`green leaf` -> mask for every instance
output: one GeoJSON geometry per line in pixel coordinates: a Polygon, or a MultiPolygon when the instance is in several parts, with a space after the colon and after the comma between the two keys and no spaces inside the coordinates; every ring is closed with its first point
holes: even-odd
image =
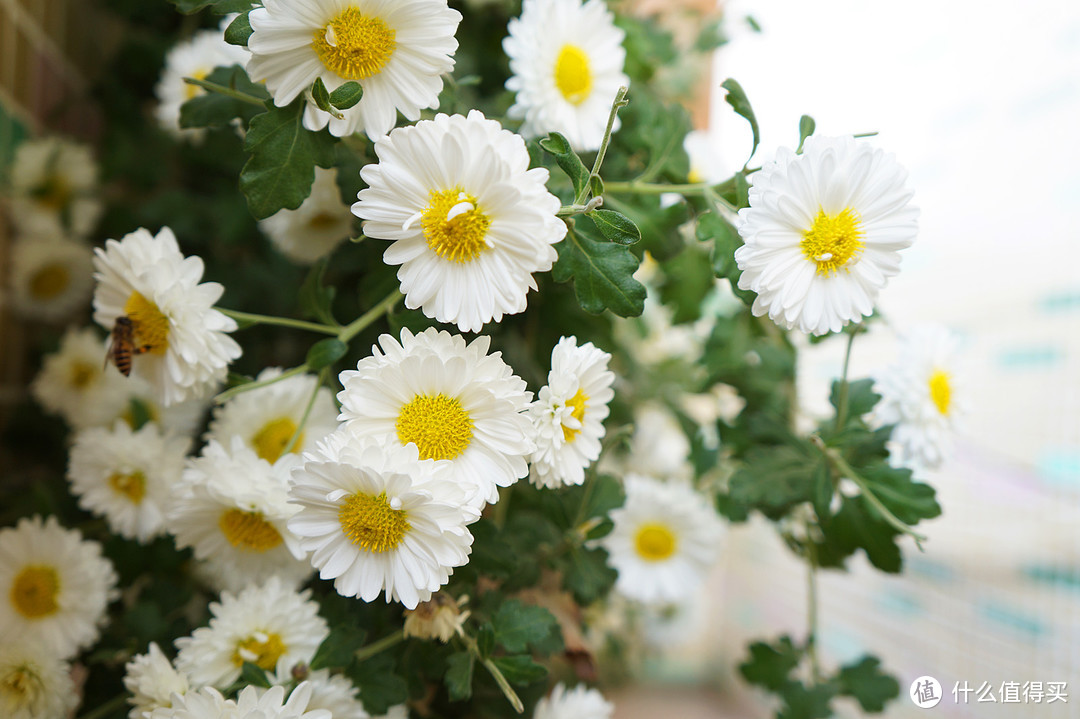
{"type": "MultiPolygon", "coordinates": [[[[200,90],[196,96],[181,105],[179,123],[182,128],[209,127],[221,127],[229,125],[235,118],[249,119],[261,111],[257,106],[219,93],[200,90]]],[[[243,68],[239,66],[217,67],[204,80],[233,89],[255,97],[265,99],[269,97],[264,86],[251,82],[243,68]]]]}
{"type": "Polygon", "coordinates": [[[359,102],[363,95],[363,89],[361,85],[354,81],[349,81],[336,88],[329,96],[329,101],[336,109],[343,110],[351,108],[359,102]]]}
{"type": "Polygon", "coordinates": [[[815,486],[815,473],[824,460],[789,445],[769,446],[755,446],[747,452],[745,464],[736,471],[729,483],[728,498],[737,506],[758,510],[767,517],[774,520],[781,518],[795,505],[812,500],[815,486]]]}
{"type": "Polygon", "coordinates": [[[367,633],[359,627],[348,625],[341,625],[335,627],[319,646],[310,663],[311,669],[315,670],[323,668],[345,667],[349,665],[356,651],[363,643],[367,633]]]}
{"type": "Polygon", "coordinates": [[[211,7],[216,14],[223,15],[235,12],[242,12],[250,9],[252,3],[241,0],[169,0],[181,13],[188,14],[192,14],[201,10],[207,7],[211,7]]]}
{"type": "Polygon", "coordinates": [[[941,514],[941,508],[935,497],[935,490],[927,484],[913,481],[911,469],[893,467],[884,461],[867,467],[859,468],[858,472],[869,488],[896,517],[909,525],[913,525],[921,520],[936,517],[941,514]]]}
{"type": "Polygon", "coordinates": [[[607,309],[619,316],[626,317],[639,316],[643,310],[646,290],[633,276],[639,264],[638,258],[625,246],[609,242],[598,242],[571,228],[564,240],[556,245],[559,255],[553,269],[553,277],[558,282],[565,282],[573,277],[576,296],[583,309],[591,314],[599,314],[607,309]]]}
{"type": "Polygon", "coordinates": [[[354,663],[348,668],[347,673],[359,690],[361,700],[365,709],[373,715],[385,714],[391,707],[406,701],[409,695],[407,680],[395,671],[396,663],[392,656],[384,653],[358,663],[354,663]]]}
{"type": "Polygon", "coordinates": [[[247,199],[249,208],[256,219],[264,219],[283,209],[296,209],[310,193],[316,165],[326,168],[332,167],[334,159],[334,141],[326,131],[312,132],[303,127],[302,120],[306,100],[299,98],[287,107],[271,109],[252,118],[244,143],[244,149],[251,154],[240,175],[240,189],[247,199]]]}
{"type": "Polygon", "coordinates": [[[618,572],[607,565],[607,552],[601,548],[587,549],[575,546],[570,549],[568,564],[563,575],[563,584],[574,596],[577,601],[583,604],[588,604],[602,597],[610,590],[618,576],[618,572]]]}
{"type": "Polygon", "coordinates": [[[248,12],[244,12],[237,16],[229,25],[225,31],[224,38],[227,43],[246,47],[248,40],[253,32],[249,19],[248,12]]]}
{"type": "MultiPolygon", "coordinates": [[[[509,653],[523,653],[530,647],[539,648],[542,644],[546,649],[552,645],[552,637],[557,638],[557,644],[561,646],[561,634],[558,623],[550,611],[542,607],[523,604],[520,600],[513,599],[503,603],[493,619],[496,642],[504,647],[509,653]]],[[[554,648],[550,651],[558,651],[554,648]]]]}
{"type": "MultiPolygon", "coordinates": [[[[847,401],[847,417],[856,418],[871,412],[881,397],[873,391],[874,379],[867,378],[848,382],[847,401]]],[[[839,379],[832,383],[829,400],[831,405],[839,411],[842,383],[839,379]]]]}
{"type": "Polygon", "coordinates": [[[554,156],[558,165],[569,178],[573,186],[575,197],[580,196],[583,188],[588,185],[590,177],[590,170],[585,167],[580,158],[571,148],[569,143],[564,136],[556,132],[551,132],[548,136],[539,141],[540,147],[554,156]]]}
{"type": "Polygon", "coordinates": [[[728,78],[720,86],[728,91],[725,100],[737,113],[748,121],[751,127],[753,135],[753,146],[748,158],[753,157],[760,140],[759,127],[754,112],[744,91],[736,80],[728,78]]]}
{"type": "Polygon", "coordinates": [[[737,209],[740,209],[749,207],[749,201],[748,196],[750,187],[747,175],[744,171],[735,174],[735,205],[737,209]]]}
{"type": "Polygon", "coordinates": [[[834,489],[831,472],[825,462],[818,462],[813,473],[813,488],[812,501],[816,515],[820,518],[829,516],[834,489]]]}
{"type": "Polygon", "coordinates": [[[813,134],[816,128],[816,124],[813,118],[807,115],[802,115],[800,119],[799,126],[800,137],[797,152],[801,152],[804,143],[806,139],[813,134]]]}
{"type": "Polygon", "coordinates": [[[528,655],[511,655],[492,659],[492,661],[510,683],[519,686],[526,686],[544,679],[548,673],[546,667],[535,662],[528,655]]]}
{"type": "Polygon", "coordinates": [[[825,541],[817,543],[816,550],[820,566],[843,568],[846,558],[861,548],[873,566],[886,573],[897,573],[901,571],[903,562],[900,550],[896,543],[897,530],[880,518],[862,497],[845,497],[838,513],[830,517],[819,517],[819,522],[825,541]]]}
{"type": "Polygon", "coordinates": [[[348,347],[345,343],[336,338],[326,338],[315,343],[309,350],[306,357],[306,363],[309,370],[317,371],[334,363],[346,354],[348,347]]]}
{"type": "Polygon", "coordinates": [[[755,642],[749,646],[750,658],[739,666],[739,671],[749,683],[757,685],[774,692],[780,691],[789,681],[789,674],[799,663],[803,650],[794,646],[789,636],[781,636],[774,644],[755,642]]]}
{"type": "Polygon", "coordinates": [[[180,12],[186,14],[192,14],[208,6],[215,4],[216,0],[169,0],[176,8],[180,12]]]}
{"type": "Polygon", "coordinates": [[[329,93],[325,85],[320,77],[315,80],[311,87],[312,98],[318,108],[340,119],[342,115],[331,105],[329,93]]]}
{"type": "Polygon", "coordinates": [[[834,715],[829,704],[837,692],[835,684],[829,683],[808,687],[797,681],[791,681],[780,692],[786,706],[777,715],[777,719],[825,719],[834,715]]]}
{"type": "Polygon", "coordinates": [[[490,623],[486,622],[479,627],[476,638],[478,647],[481,657],[489,657],[494,648],[495,640],[495,631],[490,623]]]}
{"type": "Polygon", "coordinates": [[[474,654],[467,651],[459,651],[447,657],[447,670],[444,677],[450,701],[460,701],[469,699],[472,694],[472,683],[475,660],[474,654]]]}
{"type": "Polygon", "coordinates": [[[749,290],[739,289],[738,283],[742,273],[734,258],[735,251],[744,244],[741,237],[733,225],[717,212],[708,212],[699,216],[696,231],[698,241],[713,243],[711,260],[713,273],[716,277],[728,279],[732,290],[747,306],[751,306],[756,298],[756,294],[749,290]]]}
{"type": "Polygon", "coordinates": [[[855,697],[864,711],[874,713],[882,712],[888,701],[899,696],[901,686],[894,677],[880,671],[880,660],[876,657],[864,655],[859,662],[843,666],[838,674],[839,694],[855,697]]]}
{"type": "Polygon", "coordinates": [[[728,39],[723,31],[723,18],[717,18],[704,25],[699,32],[693,46],[694,51],[703,53],[710,52],[727,43],[728,39]]]}
{"type": "Polygon", "coordinates": [[[245,684],[259,687],[268,688],[272,686],[266,671],[254,663],[245,661],[242,666],[239,680],[245,684]]]}
{"type": "Polygon", "coordinates": [[[695,321],[701,317],[702,301],[706,294],[712,290],[715,280],[711,269],[707,250],[698,245],[689,245],[680,254],[660,264],[663,269],[660,296],[663,303],[673,311],[672,323],[681,324],[695,321]]]}
{"type": "Polygon", "coordinates": [[[624,245],[631,245],[637,243],[641,238],[640,230],[628,217],[616,211],[601,209],[596,209],[586,215],[593,221],[604,237],[613,242],[624,245]]]}
{"type": "Polygon", "coordinates": [[[137,431],[154,418],[151,408],[147,403],[138,397],[132,396],[129,400],[129,407],[132,429],[137,431]]]}
{"type": "Polygon", "coordinates": [[[329,259],[324,257],[314,264],[300,287],[298,294],[299,307],[303,316],[314,318],[323,323],[334,326],[339,325],[332,315],[332,304],[336,294],[336,287],[323,284],[323,278],[329,259]]]}

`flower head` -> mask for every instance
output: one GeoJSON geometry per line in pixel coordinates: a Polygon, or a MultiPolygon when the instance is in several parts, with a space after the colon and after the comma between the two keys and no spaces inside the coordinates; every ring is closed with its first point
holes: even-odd
{"type": "Polygon", "coordinates": [[[92,266],[92,251],[85,244],[61,238],[43,239],[24,237],[13,245],[10,284],[11,297],[15,310],[23,316],[50,321],[65,320],[85,309],[93,289],[92,266]]]}
{"type": "Polygon", "coordinates": [[[270,239],[272,244],[289,259],[299,264],[310,264],[329,254],[344,240],[352,235],[354,218],[347,204],[342,201],[336,181],[336,171],[317,167],[310,194],[296,210],[283,209],[259,222],[259,227],[270,239]]]}
{"type": "Polygon", "coordinates": [[[327,709],[309,709],[308,705],[311,699],[311,685],[301,682],[286,699],[284,686],[276,686],[267,690],[251,685],[244,688],[235,699],[227,699],[214,687],[202,687],[197,690],[188,692],[182,696],[176,695],[170,708],[157,708],[147,715],[147,719],[334,719],[327,709]]]}
{"type": "Polygon", "coordinates": [[[244,48],[226,43],[222,29],[207,29],[195,32],[191,37],[174,45],[166,55],[164,68],[155,89],[158,105],[155,111],[155,117],[162,128],[177,137],[199,138],[203,132],[196,128],[181,129],[179,123],[181,105],[188,101],[205,93],[201,87],[184,82],[185,76],[203,80],[218,66],[244,65],[249,55],[244,48]]]}
{"type": "Polygon", "coordinates": [[[550,695],[541,699],[537,704],[534,715],[534,719],[611,719],[615,707],[597,690],[580,685],[570,689],[560,682],[553,689],[550,695]]]}
{"type": "Polygon", "coordinates": [[[93,230],[104,207],[97,195],[98,167],[88,146],[57,137],[46,137],[21,143],[16,150],[11,169],[12,217],[20,233],[39,237],[54,238],[69,236],[82,239],[93,230]]]}
{"type": "Polygon", "coordinates": [[[449,642],[451,638],[463,632],[463,625],[470,615],[470,611],[461,609],[461,604],[451,596],[443,592],[437,592],[428,600],[419,604],[416,608],[404,611],[404,635],[425,639],[437,639],[443,643],[449,642]]]}
{"type": "Polygon", "coordinates": [[[5,635],[5,641],[0,646],[0,715],[7,719],[66,719],[77,706],[79,699],[66,662],[52,654],[47,647],[34,641],[13,642],[5,635]]]}
{"type": "Polygon", "coordinates": [[[143,719],[145,713],[151,712],[158,708],[171,708],[173,695],[183,696],[190,690],[190,682],[187,675],[176,670],[157,644],[151,642],[146,653],[133,657],[125,666],[124,686],[132,695],[128,700],[132,707],[129,713],[129,719],[143,719]]]}

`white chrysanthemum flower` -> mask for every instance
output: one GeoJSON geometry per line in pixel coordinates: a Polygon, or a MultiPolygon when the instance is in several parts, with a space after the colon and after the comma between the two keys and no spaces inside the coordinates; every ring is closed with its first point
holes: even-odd
{"type": "Polygon", "coordinates": [[[127,404],[124,377],[113,367],[103,365],[107,346],[94,329],[88,327],[79,329],[72,327],[62,337],[57,351],[45,357],[42,368],[31,384],[31,395],[47,411],[61,416],[68,425],[75,429],[109,424],[125,411],[127,404]]]}
{"type": "Polygon", "coordinates": [[[69,459],[68,474],[73,494],[77,496],[81,507],[100,516],[104,516],[113,532],[144,543],[163,532],[164,514],[172,486],[180,479],[190,441],[185,437],[164,434],[155,423],[149,422],[135,433],[125,422],[118,421],[112,429],[91,428],[80,431],[74,437],[69,459]]]}
{"type": "Polygon", "coordinates": [[[307,91],[319,77],[330,92],[347,81],[357,81],[363,88],[363,98],[353,107],[343,112],[343,119],[332,118],[309,102],[304,118],[305,126],[315,131],[329,125],[331,134],[344,137],[363,130],[373,140],[389,132],[396,125],[398,111],[411,121],[419,120],[421,108],[437,108],[443,73],[450,73],[455,65],[451,56],[459,46],[454,36],[462,15],[448,6],[446,0],[414,0],[405,3],[386,0],[269,0],[248,15],[253,32],[247,43],[252,55],[246,66],[252,81],[265,81],[276,105],[282,108],[307,91]]]}
{"type": "Polygon", "coordinates": [[[45,239],[26,237],[15,243],[12,250],[9,290],[12,306],[21,316],[49,321],[66,320],[78,313],[87,305],[93,288],[91,249],[82,243],[59,238],[45,239]]]}
{"type": "Polygon", "coordinates": [[[561,682],[553,688],[550,695],[541,699],[536,706],[533,719],[610,719],[614,711],[614,705],[606,700],[598,690],[581,685],[569,689],[561,682]]]}
{"type": "Polygon", "coordinates": [[[615,589],[629,598],[649,603],[678,601],[699,584],[706,570],[717,555],[722,525],[716,512],[706,498],[683,483],[666,483],[632,473],[626,477],[626,501],[623,507],[611,511],[610,516],[615,525],[612,532],[600,541],[610,554],[610,564],[619,571],[615,589]]]}
{"type": "Polygon", "coordinates": [[[382,257],[387,264],[401,266],[397,273],[408,309],[421,308],[426,316],[457,325],[463,331],[479,331],[486,322],[525,311],[527,291],[538,288],[532,273],[550,270],[558,254],[552,245],[564,238],[567,225],[557,217],[561,202],[545,188],[549,172],[543,168],[529,169],[529,157],[523,140],[473,109],[468,116],[438,114],[435,119],[397,129],[374,145],[380,163],[363,167],[360,175],[369,187],[361,190],[351,210],[362,219],[365,236],[394,241],[382,257]]]}
{"type": "Polygon", "coordinates": [[[288,502],[289,471],[300,459],[295,455],[286,455],[272,465],[259,457],[236,436],[227,449],[215,440],[209,441],[199,458],[190,459],[179,484],[175,486],[166,519],[166,529],[175,536],[178,547],[192,547],[195,557],[213,562],[226,589],[236,590],[251,582],[264,581],[277,574],[296,587],[312,573],[298,537],[286,527],[286,520],[299,510],[288,502]]]}
{"type": "Polygon", "coordinates": [[[957,426],[957,418],[963,414],[963,391],[957,393],[957,338],[942,326],[930,325],[917,328],[905,336],[896,362],[882,371],[876,379],[875,391],[883,397],[873,412],[876,426],[895,425],[891,438],[899,450],[890,457],[894,463],[918,471],[937,468],[942,465],[951,443],[952,435],[957,426]]]}
{"type": "Polygon", "coordinates": [[[223,688],[238,680],[244,662],[250,662],[273,674],[280,668],[287,673],[296,664],[310,662],[319,646],[330,632],[326,621],[318,615],[319,604],[310,599],[310,590],[298,592],[278,577],[273,577],[261,585],[250,585],[237,595],[223,591],[220,603],[211,603],[209,607],[212,615],[208,627],[197,628],[191,636],[177,639],[176,669],[186,674],[194,685],[208,685],[223,688]]]}
{"type": "Polygon", "coordinates": [[[891,276],[899,273],[900,251],[910,246],[916,237],[918,210],[908,204],[913,193],[905,188],[907,174],[892,155],[849,137],[809,137],[805,142],[803,155],[782,147],[775,158],[750,177],[749,207],[739,211],[738,230],[745,244],[734,255],[742,274],[738,286],[758,293],[751,310],[756,317],[766,314],[780,326],[818,335],[840,330],[846,324],[872,314],[877,294],[891,276]]]}
{"type": "Polygon", "coordinates": [[[103,557],[101,545],[97,542],[83,539],[80,532],[63,528],[52,515],[45,522],[38,516],[20,519],[16,527],[0,529],[0,597],[7,599],[0,604],[0,634],[5,641],[22,642],[44,647],[56,656],[66,659],[94,643],[98,639],[100,625],[106,620],[106,609],[115,592],[116,576],[111,563],[103,557]]]}
{"type": "Polygon", "coordinates": [[[40,645],[35,641],[13,642],[6,636],[0,647],[0,715],[6,719],[68,719],[79,702],[79,696],[66,663],[51,653],[46,646],[40,645]]]}
{"type": "Polygon", "coordinates": [[[165,226],[155,237],[144,228],[128,234],[121,241],[107,240],[105,249],[96,249],[95,265],[98,284],[94,298],[94,321],[111,332],[120,316],[126,316],[131,321],[134,343],[139,354],[132,359],[132,374],[146,379],[155,389],[163,405],[167,405],[204,396],[225,379],[229,363],[241,355],[240,347],[227,333],[237,329],[235,321],[213,308],[224,288],[215,282],[200,283],[204,269],[201,257],[183,257],[172,231],[165,226]]]}
{"type": "Polygon", "coordinates": [[[245,48],[225,42],[222,28],[218,30],[209,29],[197,31],[189,38],[174,45],[166,55],[164,68],[155,89],[158,105],[154,113],[160,126],[174,136],[194,138],[202,136],[202,130],[197,128],[182,129],[179,124],[181,105],[206,92],[201,87],[184,82],[185,76],[203,80],[218,66],[244,65],[249,57],[245,48]]]}
{"type": "Polygon", "coordinates": [[[609,414],[608,404],[614,396],[611,387],[615,377],[607,368],[611,355],[587,343],[578,348],[576,337],[563,337],[553,349],[548,384],[540,390],[538,399],[529,409],[536,433],[537,450],[531,456],[530,482],[539,487],[555,488],[566,485],[580,485],[584,480],[584,469],[599,457],[604,430],[603,423],[609,414]]]}
{"type": "MultiPolygon", "coordinates": [[[[329,668],[305,672],[303,681],[311,687],[311,695],[308,704],[308,710],[323,709],[329,711],[334,719],[371,719],[358,696],[359,690],[346,676],[339,674],[331,674],[329,668]]],[[[287,685],[296,679],[290,669],[281,665],[274,677],[274,684],[287,685]]]]}
{"type": "Polygon", "coordinates": [[[148,714],[158,708],[171,708],[173,695],[183,696],[190,690],[190,681],[186,674],[178,671],[164,654],[156,643],[150,643],[147,653],[133,657],[125,666],[124,686],[133,695],[127,699],[132,708],[129,712],[129,719],[144,719],[144,714],[148,714]]]}
{"type": "Polygon", "coordinates": [[[93,230],[103,210],[103,205],[97,196],[98,168],[90,148],[55,136],[22,142],[17,148],[11,169],[12,217],[20,233],[41,237],[70,237],[83,238],[93,230]]]}
{"type": "MultiPolygon", "coordinates": [[[[614,25],[613,15],[601,0],[523,0],[521,17],[510,21],[503,47],[510,60],[511,77],[506,81],[506,88],[517,93],[514,104],[508,111],[508,117],[525,119],[520,132],[528,138],[555,131],[564,135],[574,150],[580,152],[597,150],[602,142],[611,108],[620,87],[629,86],[629,78],[623,71],[626,53],[622,45],[625,33],[614,25]]],[[[617,117],[614,129],[619,127],[617,117]]]]}
{"type": "Polygon", "coordinates": [[[420,461],[415,445],[399,446],[392,442],[357,443],[342,432],[329,436],[315,452],[306,455],[303,466],[294,470],[290,497],[302,509],[289,522],[289,528],[302,538],[304,548],[313,552],[311,560],[323,579],[334,579],[334,586],[342,596],[356,596],[370,603],[383,591],[387,602],[398,601],[411,610],[449,580],[454,568],[466,564],[473,538],[465,526],[479,517],[464,504],[464,492],[453,480],[453,471],[448,461],[420,461]]]}
{"type": "Polygon", "coordinates": [[[292,261],[301,264],[310,264],[329,254],[343,241],[352,235],[354,218],[348,205],[342,201],[336,180],[337,171],[315,167],[314,181],[309,195],[296,210],[283,209],[258,223],[259,228],[269,237],[274,247],[292,261]]]}
{"type": "Polygon", "coordinates": [[[358,439],[371,440],[384,446],[415,444],[422,460],[449,460],[455,481],[465,490],[467,504],[479,513],[485,502],[497,502],[499,486],[509,486],[528,473],[526,458],[535,448],[530,420],[524,413],[532,397],[523,380],[517,377],[497,352],[489,355],[490,338],[482,335],[466,346],[464,338],[431,328],[415,336],[402,329],[400,345],[391,335],[381,335],[371,357],[360,360],[355,371],[343,371],[339,377],[344,390],[337,395],[342,406],[339,420],[345,421],[345,430],[358,439]]]}
{"type": "Polygon", "coordinates": [[[148,715],[148,719],[334,719],[328,710],[308,708],[311,696],[311,686],[307,683],[300,683],[285,700],[285,687],[277,686],[265,691],[258,687],[248,686],[241,691],[236,700],[227,700],[214,687],[204,687],[176,697],[172,707],[156,709],[148,715]]]}

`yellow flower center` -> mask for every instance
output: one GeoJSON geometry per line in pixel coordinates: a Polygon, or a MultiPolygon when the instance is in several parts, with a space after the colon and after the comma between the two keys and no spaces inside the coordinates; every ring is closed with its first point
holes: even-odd
{"type": "Polygon", "coordinates": [[[406,510],[393,508],[384,491],[376,496],[361,493],[350,495],[339,508],[339,521],[344,533],[353,544],[373,553],[381,553],[394,549],[402,542],[405,535],[411,528],[406,510]]]}
{"type": "Polygon", "coordinates": [[[640,526],[636,533],[634,542],[636,551],[641,558],[647,561],[660,561],[670,558],[676,550],[677,538],[673,531],[666,525],[659,523],[647,523],[640,526]]]}
{"type": "MultiPolygon", "coordinates": [[[[204,92],[202,87],[190,83],[184,82],[184,90],[185,100],[190,100],[204,92]]],[[[209,69],[200,69],[191,73],[190,77],[199,80],[204,80],[209,74],[209,69]]]]}
{"type": "MultiPolygon", "coordinates": [[[[60,212],[69,204],[74,194],[73,189],[65,176],[61,174],[50,174],[41,185],[37,187],[34,193],[38,203],[55,212],[60,212]]],[[[55,155],[51,161],[56,162],[55,155]]]]}
{"type": "Polygon", "coordinates": [[[286,651],[286,647],[279,635],[275,633],[256,632],[250,636],[238,642],[231,658],[234,665],[238,667],[242,666],[245,661],[253,663],[267,671],[273,671],[277,664],[278,660],[286,651]]]}
{"type": "Polygon", "coordinates": [[[817,264],[817,274],[827,276],[846,266],[851,259],[858,256],[865,244],[860,240],[864,234],[858,214],[851,208],[847,208],[836,215],[828,215],[820,209],[811,228],[804,233],[801,248],[806,257],[817,264]]]}
{"type": "MultiPolygon", "coordinates": [[[[580,388],[571,399],[566,402],[566,405],[572,407],[571,416],[582,423],[585,415],[585,405],[588,397],[580,388]]],[[[578,429],[573,429],[563,425],[562,428],[565,442],[572,442],[581,431],[578,429]]]]}
{"type": "MultiPolygon", "coordinates": [[[[258,456],[271,463],[276,462],[284,452],[286,446],[297,429],[297,425],[289,417],[280,417],[269,422],[258,431],[252,439],[252,443],[258,456]]],[[[303,433],[300,433],[293,448],[303,445],[303,433]]]]}
{"type": "Polygon", "coordinates": [[[417,395],[401,408],[396,424],[397,435],[402,445],[415,442],[421,459],[453,459],[462,454],[469,445],[472,437],[472,420],[458,399],[449,397],[441,393],[436,395],[417,395]]]}
{"type": "Polygon", "coordinates": [[[99,374],[99,370],[96,366],[85,362],[75,361],[69,366],[69,376],[70,384],[76,389],[83,389],[96,380],[99,374]]]}
{"type": "Polygon", "coordinates": [[[256,552],[263,552],[279,546],[283,540],[278,530],[265,520],[261,512],[247,512],[234,508],[223,512],[219,520],[219,527],[229,543],[234,547],[244,550],[256,552]]]}
{"type": "Polygon", "coordinates": [[[475,197],[456,188],[450,190],[432,191],[429,196],[429,204],[421,216],[421,224],[428,246],[441,258],[462,263],[473,260],[488,247],[485,238],[491,221],[479,208],[475,197]]]}
{"type": "Polygon", "coordinates": [[[51,615],[57,612],[59,608],[57,600],[60,589],[59,575],[54,567],[45,565],[30,565],[23,568],[14,579],[10,592],[10,599],[16,610],[24,617],[30,619],[37,619],[51,615]]]}
{"type": "Polygon", "coordinates": [[[555,64],[555,83],[557,88],[566,100],[573,105],[579,105],[587,99],[591,90],[592,80],[589,59],[586,53],[580,48],[574,45],[567,44],[562,47],[555,64]]]}
{"type": "Polygon", "coordinates": [[[359,80],[368,78],[380,72],[392,55],[396,46],[396,33],[381,18],[364,15],[356,6],[350,6],[334,17],[326,26],[315,33],[312,43],[313,49],[326,68],[345,80],[359,80]]]}
{"type": "Polygon", "coordinates": [[[70,274],[67,268],[60,264],[50,264],[39,269],[30,279],[29,286],[30,294],[35,298],[41,300],[48,300],[53,299],[63,293],[68,287],[70,283],[70,274]]]}
{"type": "Polygon", "coordinates": [[[146,351],[160,355],[164,354],[168,348],[169,320],[154,303],[150,301],[137,291],[130,295],[124,307],[124,312],[131,322],[136,347],[150,347],[146,351]]]}
{"type": "Polygon", "coordinates": [[[948,415],[951,403],[951,388],[950,377],[948,373],[940,369],[934,371],[931,376],[929,382],[929,386],[931,398],[938,410],[943,415],[948,415]]]}
{"type": "Polygon", "coordinates": [[[308,226],[315,231],[327,231],[334,228],[341,223],[341,218],[328,212],[322,212],[313,216],[308,222],[308,226]]]}
{"type": "Polygon", "coordinates": [[[117,493],[127,498],[134,504],[140,504],[145,495],[146,489],[146,476],[140,471],[136,471],[128,474],[116,473],[109,476],[107,480],[108,485],[117,493]]]}

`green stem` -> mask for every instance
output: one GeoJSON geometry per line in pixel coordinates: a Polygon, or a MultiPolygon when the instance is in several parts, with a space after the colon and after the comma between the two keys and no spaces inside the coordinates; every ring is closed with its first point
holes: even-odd
{"type": "Polygon", "coordinates": [[[266,108],[265,101],[255,96],[215,83],[191,77],[183,77],[185,83],[196,85],[208,91],[224,95],[243,102],[257,106],[264,109],[266,108]]]}
{"type": "Polygon", "coordinates": [[[231,388],[217,395],[214,399],[215,403],[222,404],[238,394],[273,384],[305,372],[308,368],[306,362],[296,367],[286,370],[276,377],[264,380],[248,382],[231,388]]]}
{"type": "Polygon", "coordinates": [[[299,424],[295,430],[281,453],[283,455],[292,452],[301,435],[308,420],[314,404],[318,396],[319,392],[326,380],[328,368],[324,368],[320,372],[316,383],[305,409],[299,424]]]}
{"type": "Polygon", "coordinates": [[[475,639],[463,633],[461,637],[466,644],[469,650],[483,665],[493,678],[516,712],[520,714],[524,712],[524,706],[522,701],[503,674],[490,658],[482,657],[475,639]]]}
{"type": "Polygon", "coordinates": [[[848,339],[843,364],[839,393],[836,420],[836,430],[840,431],[843,427],[847,419],[849,390],[848,375],[849,366],[852,348],[856,333],[853,332],[848,335],[848,339]]]}
{"type": "Polygon", "coordinates": [[[662,183],[649,183],[632,181],[630,182],[605,182],[604,187],[605,193],[628,194],[660,194],[672,192],[683,194],[704,194],[707,188],[714,187],[706,183],[666,184],[662,183]]]}
{"type": "Polygon", "coordinates": [[[808,567],[808,620],[807,653],[810,663],[811,675],[814,685],[819,684],[821,678],[816,646],[818,629],[817,559],[815,546],[809,536],[810,532],[809,521],[806,527],[808,539],[806,544],[808,567]]]}
{"type": "Polygon", "coordinates": [[[118,709],[126,704],[127,697],[126,694],[121,694],[109,700],[95,709],[89,711],[84,714],[80,715],[78,719],[101,719],[110,715],[118,709]]]}
{"type": "Polygon", "coordinates": [[[620,87],[612,104],[605,132],[590,174],[590,182],[584,185],[575,200],[574,205],[582,205],[591,190],[591,177],[599,177],[599,171],[609,145],[614,123],[619,109],[628,104],[626,97],[628,92],[628,86],[620,87]]]}
{"type": "Polygon", "coordinates": [[[287,318],[249,313],[216,307],[219,312],[238,321],[297,328],[331,335],[337,335],[341,329],[328,325],[287,318]]]}
{"type": "Polygon", "coordinates": [[[356,661],[361,662],[380,653],[385,650],[396,645],[405,639],[404,629],[401,629],[383,638],[359,648],[354,654],[356,661]]]}
{"type": "Polygon", "coordinates": [[[358,334],[387,312],[403,298],[398,289],[393,289],[389,295],[360,317],[340,330],[337,337],[342,342],[347,343],[358,334]]]}

